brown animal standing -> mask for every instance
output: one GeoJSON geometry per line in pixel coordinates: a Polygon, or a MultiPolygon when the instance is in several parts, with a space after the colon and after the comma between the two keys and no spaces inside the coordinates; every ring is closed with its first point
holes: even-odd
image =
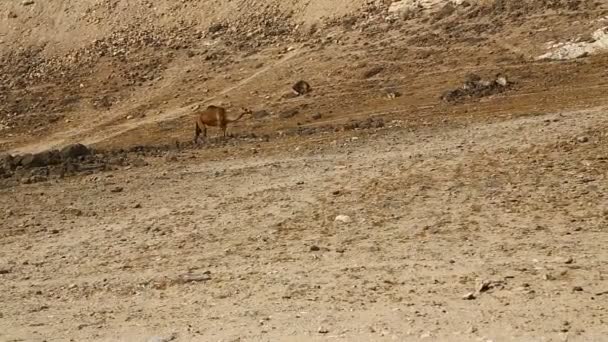
{"type": "Polygon", "coordinates": [[[252,112],[248,109],[242,108],[243,112],[236,118],[230,118],[228,117],[225,109],[221,107],[211,105],[201,112],[196,115],[195,130],[194,143],[197,143],[201,132],[203,133],[203,137],[206,138],[207,134],[207,126],[219,127],[223,132],[223,137],[226,137],[227,124],[239,121],[245,114],[249,114],[252,112]]]}

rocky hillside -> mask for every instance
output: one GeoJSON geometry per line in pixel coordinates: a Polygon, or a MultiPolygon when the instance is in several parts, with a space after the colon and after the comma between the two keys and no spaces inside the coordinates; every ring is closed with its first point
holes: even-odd
{"type": "MultiPolygon", "coordinates": [[[[179,118],[182,113],[151,120],[157,115],[178,109],[185,115],[189,105],[212,101],[225,105],[243,104],[277,112],[294,109],[276,105],[289,85],[301,77],[313,78],[322,87],[345,82],[369,69],[384,70],[384,75],[373,72],[363,79],[375,80],[379,76],[395,76],[401,80],[380,79],[383,84],[352,84],[364,94],[370,86],[391,89],[401,88],[403,78],[434,70],[439,66],[449,69],[457,65],[469,68],[482,63],[486,66],[506,62],[511,65],[528,61],[545,51],[543,43],[564,39],[588,39],[592,30],[603,26],[599,20],[606,12],[601,3],[571,0],[521,1],[498,0],[488,1],[356,0],[293,2],[270,0],[242,1],[120,1],[116,0],[44,1],[27,1],[0,2],[0,129],[5,134],[0,143],[5,150],[43,139],[51,145],[77,142],[76,134],[116,126],[126,119],[146,118],[155,122],[179,118]],[[278,76],[257,85],[252,79],[268,75],[278,76]],[[286,58],[292,60],[293,66],[278,67],[286,58]],[[247,93],[230,91],[244,85],[247,93]],[[355,75],[338,75],[353,70],[355,75]]],[[[336,102],[318,92],[312,107],[329,101],[327,105],[306,110],[328,110],[326,118],[349,115],[327,107],[336,102]]],[[[145,120],[119,130],[117,134],[152,122],[145,120]]],[[[302,120],[280,124],[277,128],[291,127],[302,120]]],[[[434,99],[448,89],[437,89],[434,99]]],[[[91,140],[97,143],[113,133],[91,140]]]]}

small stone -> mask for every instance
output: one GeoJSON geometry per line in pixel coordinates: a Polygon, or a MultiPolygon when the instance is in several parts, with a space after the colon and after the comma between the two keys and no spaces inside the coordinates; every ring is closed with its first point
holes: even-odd
{"type": "Polygon", "coordinates": [[[0,268],[0,275],[7,274],[11,273],[10,269],[6,268],[0,268]]]}
{"type": "Polygon", "coordinates": [[[464,300],[472,300],[476,299],[475,293],[471,292],[470,292],[466,294],[461,298],[464,300]]]}
{"type": "Polygon", "coordinates": [[[581,137],[577,137],[577,141],[580,143],[587,143],[589,140],[589,138],[585,136],[579,136],[581,137]]]}
{"type": "Polygon", "coordinates": [[[125,189],[121,187],[115,187],[110,190],[113,193],[119,193],[123,191],[125,189]]]}
{"type": "Polygon", "coordinates": [[[296,109],[289,109],[279,114],[279,118],[283,119],[287,119],[293,117],[299,113],[300,112],[296,109]]]}
{"type": "Polygon", "coordinates": [[[319,247],[315,245],[314,245],[310,247],[310,251],[320,251],[320,247],[319,247]]]}
{"type": "Polygon", "coordinates": [[[142,205],[139,203],[138,203],[134,205],[133,208],[138,209],[142,208],[142,205]]]}
{"type": "Polygon", "coordinates": [[[318,120],[322,118],[322,114],[320,113],[315,113],[311,115],[311,118],[314,120],[318,120]]]}
{"type": "Polygon", "coordinates": [[[564,261],[565,264],[572,264],[574,261],[572,257],[567,257],[564,261]]]}
{"type": "Polygon", "coordinates": [[[255,111],[252,113],[252,117],[255,119],[259,119],[258,120],[266,117],[270,115],[270,114],[268,111],[264,110],[257,110],[259,111],[255,111]]]}
{"type": "Polygon", "coordinates": [[[584,289],[580,286],[574,286],[572,290],[574,291],[572,292],[582,292],[583,290],[584,289]]]}
{"type": "Polygon", "coordinates": [[[136,158],[138,159],[135,159],[129,164],[135,167],[142,167],[150,165],[144,160],[140,158],[136,158]]]}
{"type": "Polygon", "coordinates": [[[326,334],[329,333],[329,329],[328,329],[325,327],[319,327],[318,332],[318,333],[322,334],[326,334]]]}
{"type": "Polygon", "coordinates": [[[64,214],[76,216],[82,216],[83,214],[83,213],[80,209],[72,207],[69,207],[63,210],[63,212],[64,214]]]}
{"type": "Polygon", "coordinates": [[[174,162],[178,160],[177,154],[170,152],[165,156],[165,161],[168,162],[174,162]]]}
{"type": "Polygon", "coordinates": [[[26,6],[33,5],[35,2],[32,0],[24,0],[23,2],[22,0],[22,5],[26,6]]]}
{"type": "Polygon", "coordinates": [[[378,74],[384,70],[385,69],[381,66],[375,66],[367,70],[363,73],[363,78],[370,78],[377,75],[378,74]]]}
{"type": "Polygon", "coordinates": [[[508,82],[506,78],[507,77],[501,76],[496,79],[496,84],[500,85],[501,86],[506,87],[508,84],[508,82]]]}
{"type": "Polygon", "coordinates": [[[343,223],[345,223],[347,224],[352,222],[352,218],[346,215],[338,215],[337,217],[336,215],[335,222],[343,223]]]}
{"type": "Polygon", "coordinates": [[[292,91],[299,96],[304,95],[310,92],[311,92],[312,89],[309,83],[305,81],[301,80],[300,80],[292,86],[292,91]]]}
{"type": "Polygon", "coordinates": [[[420,339],[426,339],[432,337],[432,336],[431,332],[426,332],[420,335],[420,339]]]}
{"type": "Polygon", "coordinates": [[[176,340],[177,336],[175,333],[168,336],[154,336],[148,339],[147,342],[168,342],[176,340]]]}
{"type": "Polygon", "coordinates": [[[181,276],[180,275],[179,281],[183,283],[187,283],[204,282],[211,280],[211,272],[207,271],[204,272],[200,274],[185,274],[181,276]]]}

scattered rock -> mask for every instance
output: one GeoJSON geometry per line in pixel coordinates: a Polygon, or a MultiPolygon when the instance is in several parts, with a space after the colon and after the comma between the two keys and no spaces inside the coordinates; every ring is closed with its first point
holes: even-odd
{"type": "Polygon", "coordinates": [[[310,93],[312,90],[310,84],[305,81],[301,80],[300,80],[292,86],[292,89],[296,95],[301,96],[310,93]]]}
{"type": "Polygon", "coordinates": [[[66,159],[75,159],[82,156],[86,156],[90,154],[91,154],[92,151],[86,146],[78,143],[76,144],[68,145],[61,150],[61,156],[66,159]]]}
{"type": "Polygon", "coordinates": [[[572,257],[567,257],[564,261],[565,264],[572,264],[574,261],[572,257]]]}
{"type": "Polygon", "coordinates": [[[318,332],[318,333],[322,334],[326,334],[329,333],[329,329],[325,327],[319,327],[318,332]]]}
{"type": "Polygon", "coordinates": [[[581,137],[577,137],[577,142],[582,143],[587,143],[589,140],[590,139],[586,136],[579,136],[581,137]]]}
{"type": "Polygon", "coordinates": [[[279,114],[279,118],[284,119],[292,118],[293,117],[299,113],[299,110],[297,109],[291,109],[284,111],[279,114]]]}
{"type": "Polygon", "coordinates": [[[174,333],[168,336],[154,336],[148,339],[147,342],[168,342],[173,341],[177,339],[177,335],[178,334],[174,333]]]}
{"type": "Polygon", "coordinates": [[[352,218],[346,215],[339,215],[335,217],[335,222],[343,223],[347,224],[352,222],[352,218]]]}
{"type": "Polygon", "coordinates": [[[484,80],[479,76],[474,74],[467,75],[467,79],[461,87],[456,89],[444,92],[441,96],[442,100],[449,103],[454,103],[461,102],[467,99],[472,99],[485,97],[501,93],[509,89],[510,89],[511,83],[503,76],[499,76],[492,81],[484,80]]]}
{"type": "Polygon", "coordinates": [[[11,273],[11,270],[7,268],[0,268],[0,275],[8,274],[11,273]]]}
{"type": "Polygon", "coordinates": [[[61,162],[61,157],[58,151],[54,150],[49,151],[44,151],[39,153],[33,154],[26,154],[20,157],[20,165],[27,168],[44,167],[53,164],[57,164],[61,162]]]}
{"type": "Polygon", "coordinates": [[[433,337],[432,333],[427,331],[428,332],[423,333],[420,335],[420,339],[427,339],[433,337]]]}
{"type": "Polygon", "coordinates": [[[179,282],[183,283],[202,282],[208,281],[211,280],[211,273],[210,271],[206,271],[201,274],[185,274],[180,276],[179,278],[179,282]]]}
{"type": "Polygon", "coordinates": [[[138,203],[134,205],[133,208],[138,209],[142,208],[142,205],[139,203],[138,203]]]}
{"type": "Polygon", "coordinates": [[[150,165],[144,160],[140,158],[137,158],[130,162],[130,166],[131,165],[135,167],[142,167],[150,165]]]}
{"type": "Polygon", "coordinates": [[[387,91],[385,96],[386,96],[387,99],[391,100],[401,96],[401,93],[397,91],[387,91]]]}
{"type": "Polygon", "coordinates": [[[33,5],[35,2],[32,0],[24,0],[23,2],[22,0],[22,5],[26,6],[33,5]]]}
{"type": "Polygon", "coordinates": [[[176,154],[174,153],[170,152],[166,154],[165,159],[166,162],[174,162],[178,161],[178,158],[176,154]]]}
{"type": "Polygon", "coordinates": [[[83,213],[80,209],[72,207],[69,207],[62,210],[62,212],[63,214],[77,216],[82,216],[83,214],[83,213]]]}
{"type": "Polygon", "coordinates": [[[476,299],[476,297],[475,293],[471,292],[468,293],[463,296],[462,297],[463,300],[472,300],[476,299]]]}
{"type": "Polygon", "coordinates": [[[252,113],[252,117],[255,119],[259,119],[258,120],[266,117],[270,115],[270,114],[268,111],[264,110],[257,110],[259,111],[255,111],[252,113]]]}
{"type": "Polygon", "coordinates": [[[584,289],[580,286],[575,286],[572,288],[573,292],[582,292],[583,290],[584,289]]]}
{"type": "Polygon", "coordinates": [[[322,114],[320,113],[315,113],[311,115],[311,119],[316,120],[318,120],[322,118],[322,114]]]}
{"type": "Polygon", "coordinates": [[[380,73],[384,70],[384,67],[380,66],[375,66],[366,70],[363,74],[363,78],[370,78],[380,73]]]}
{"type": "Polygon", "coordinates": [[[481,280],[477,282],[476,290],[476,294],[480,294],[488,291],[497,287],[505,285],[503,281],[485,280],[481,280]]]}
{"type": "Polygon", "coordinates": [[[111,189],[110,192],[114,193],[118,193],[123,192],[124,189],[121,187],[115,187],[111,189]]]}
{"type": "Polygon", "coordinates": [[[608,49],[608,27],[597,29],[592,35],[592,39],[589,41],[584,41],[561,43],[551,46],[554,50],[537,57],[537,60],[566,60],[582,58],[608,49]]]}
{"type": "Polygon", "coordinates": [[[208,28],[208,32],[214,34],[212,33],[216,33],[225,29],[225,25],[221,23],[215,23],[217,24],[213,24],[208,28]]]}
{"type": "Polygon", "coordinates": [[[310,247],[310,251],[320,251],[320,247],[319,247],[315,245],[314,245],[310,247]]]}

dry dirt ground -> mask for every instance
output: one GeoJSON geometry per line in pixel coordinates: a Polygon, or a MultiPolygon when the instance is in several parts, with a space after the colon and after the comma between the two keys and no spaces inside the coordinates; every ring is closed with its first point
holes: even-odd
{"type": "Polygon", "coordinates": [[[591,33],[607,24],[608,3],[571,1],[473,1],[408,11],[391,18],[387,11],[391,1],[310,1],[306,6],[275,1],[185,1],[131,2],[83,0],[77,4],[56,0],[0,4],[0,149],[11,154],[38,152],[80,141],[96,150],[92,161],[70,161],[71,174],[54,174],[44,167],[0,166],[0,341],[535,341],[605,341],[608,337],[607,189],[608,151],[607,54],[600,53],[565,61],[535,60],[557,41],[589,41],[591,33]],[[249,117],[229,128],[232,136],[225,140],[212,138],[201,146],[192,146],[194,106],[220,103],[233,111],[243,105],[269,114],[249,117]],[[300,78],[310,82],[314,91],[301,97],[290,96],[290,86],[300,78]],[[488,81],[506,77],[508,86],[475,84],[473,73],[488,81]]]}

